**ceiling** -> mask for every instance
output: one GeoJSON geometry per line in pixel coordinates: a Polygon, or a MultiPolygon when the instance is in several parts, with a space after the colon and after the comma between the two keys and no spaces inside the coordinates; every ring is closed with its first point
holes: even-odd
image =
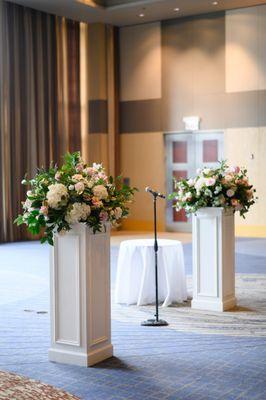
{"type": "Polygon", "coordinates": [[[237,8],[247,7],[262,4],[266,4],[266,0],[217,0],[218,4],[214,5],[214,0],[7,0],[15,3],[50,13],[80,21],[91,23],[98,22],[103,22],[118,26],[133,25],[148,22],[181,17],[206,13],[237,8]],[[180,9],[174,12],[175,7],[180,9]],[[140,14],[145,14],[141,18],[140,14]]]}

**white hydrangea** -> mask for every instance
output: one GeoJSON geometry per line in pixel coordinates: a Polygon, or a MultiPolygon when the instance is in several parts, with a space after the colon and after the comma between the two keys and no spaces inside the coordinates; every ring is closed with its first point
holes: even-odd
{"type": "Polygon", "coordinates": [[[108,197],[108,192],[105,186],[103,185],[97,185],[93,188],[93,192],[94,196],[98,197],[100,199],[107,199],[108,197]]]}
{"type": "Polygon", "coordinates": [[[90,206],[85,203],[74,203],[72,206],[71,210],[68,212],[65,218],[65,219],[69,224],[73,224],[77,223],[81,221],[85,221],[88,217],[90,214],[91,210],[90,206]]]}
{"type": "Polygon", "coordinates": [[[60,183],[55,183],[57,184],[53,184],[48,187],[47,197],[48,205],[52,208],[58,208],[59,204],[62,202],[66,202],[66,201],[68,197],[68,192],[66,186],[60,183]]]}

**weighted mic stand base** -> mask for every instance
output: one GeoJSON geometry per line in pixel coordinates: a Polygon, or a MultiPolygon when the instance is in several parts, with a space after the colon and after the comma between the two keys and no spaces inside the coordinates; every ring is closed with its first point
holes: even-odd
{"type": "Polygon", "coordinates": [[[159,319],[158,321],[155,319],[148,319],[146,320],[141,322],[141,326],[166,326],[169,324],[164,320],[159,319]]]}

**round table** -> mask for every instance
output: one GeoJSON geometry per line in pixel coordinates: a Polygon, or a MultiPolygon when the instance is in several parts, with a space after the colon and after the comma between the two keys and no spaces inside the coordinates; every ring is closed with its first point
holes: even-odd
{"type": "MultiPolygon", "coordinates": [[[[115,302],[129,305],[134,304],[141,305],[150,304],[155,302],[155,282],[154,251],[154,239],[138,239],[136,240],[128,240],[121,242],[119,251],[115,295],[115,302]]],[[[176,240],[158,239],[158,263],[159,301],[163,302],[163,306],[168,306],[175,302],[182,302],[187,299],[187,292],[184,263],[183,248],[181,242],[176,240]]]]}

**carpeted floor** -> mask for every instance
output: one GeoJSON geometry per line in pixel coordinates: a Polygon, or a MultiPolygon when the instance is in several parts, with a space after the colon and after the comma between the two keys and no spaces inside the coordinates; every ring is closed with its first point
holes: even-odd
{"type": "MultiPolygon", "coordinates": [[[[192,312],[188,306],[168,308],[161,312],[171,325],[155,329],[142,327],[138,324],[146,315],[153,312],[153,307],[142,308],[117,306],[113,307],[112,340],[115,350],[115,357],[93,368],[83,368],[47,362],[47,353],[49,342],[49,292],[48,247],[33,243],[21,243],[0,245],[0,370],[9,371],[29,377],[57,387],[84,399],[107,400],[121,399],[216,400],[266,400],[266,382],[265,295],[264,289],[266,270],[266,239],[242,239],[237,241],[236,251],[237,281],[237,294],[241,308],[231,313],[220,314],[199,312],[192,312]]],[[[190,282],[191,266],[191,244],[185,244],[186,271],[190,282]]],[[[116,245],[112,249],[112,285],[115,280],[118,249],[116,245]]]]}
{"type": "MultiPolygon", "coordinates": [[[[174,330],[207,334],[218,334],[239,336],[266,337],[266,274],[236,274],[236,286],[237,306],[235,309],[221,313],[208,311],[192,310],[190,306],[190,301],[179,304],[172,305],[171,307],[161,308],[160,313],[160,317],[170,322],[169,328],[174,330]]],[[[113,319],[126,323],[137,323],[141,320],[145,320],[154,313],[154,305],[140,307],[134,306],[129,307],[113,304],[112,309],[112,315],[113,319]]],[[[189,293],[192,294],[192,277],[190,274],[187,278],[187,282],[189,293]]]]}

